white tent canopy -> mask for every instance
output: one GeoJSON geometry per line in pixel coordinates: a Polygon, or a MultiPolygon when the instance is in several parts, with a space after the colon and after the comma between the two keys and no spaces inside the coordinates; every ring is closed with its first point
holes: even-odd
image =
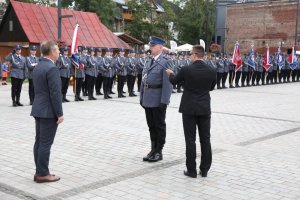
{"type": "Polygon", "coordinates": [[[184,45],[179,46],[176,48],[175,49],[175,50],[180,51],[191,51],[193,46],[193,45],[188,44],[184,44],[184,45]]]}

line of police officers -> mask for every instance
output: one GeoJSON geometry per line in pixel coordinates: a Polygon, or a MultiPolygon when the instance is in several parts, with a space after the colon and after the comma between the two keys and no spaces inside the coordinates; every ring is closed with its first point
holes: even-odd
{"type": "MultiPolygon", "coordinates": [[[[112,89],[115,81],[117,81],[117,93],[119,98],[125,97],[123,89],[126,81],[130,98],[136,96],[134,92],[134,86],[137,78],[138,93],[139,92],[142,79],[142,72],[150,55],[141,50],[137,57],[134,50],[130,50],[126,57],[124,48],[119,49],[118,54],[114,56],[111,48],[105,48],[105,49],[81,46],[83,47],[78,47],[78,53],[69,58],[68,47],[61,48],[61,54],[56,64],[59,69],[62,83],[62,97],[63,102],[70,102],[66,97],[71,76],[75,79],[73,90],[75,94],[75,101],[85,101],[80,95],[88,96],[88,100],[97,100],[94,96],[94,89],[97,95],[103,95],[100,90],[103,86],[104,99],[113,98],[109,95],[115,94],[112,89]]],[[[278,83],[282,83],[300,80],[300,61],[295,69],[291,68],[286,55],[284,57],[283,67],[279,68],[275,55],[271,55],[271,66],[267,72],[263,66],[263,56],[259,55],[255,58],[256,67],[249,67],[247,55],[244,55],[242,66],[239,70],[235,72],[235,66],[231,60],[231,55],[221,54],[218,55],[212,54],[210,60],[205,56],[205,62],[211,66],[217,69],[217,89],[226,88],[226,82],[228,77],[229,88],[240,87],[240,82],[242,87],[278,83]]],[[[23,80],[28,77],[29,83],[29,95],[30,105],[32,105],[34,98],[34,90],[32,80],[32,71],[39,61],[39,57],[36,56],[36,46],[33,45],[29,47],[30,55],[26,57],[21,56],[21,45],[16,45],[14,51],[6,57],[6,61],[11,63],[11,72],[10,72],[12,87],[11,91],[12,103],[13,106],[24,106],[20,101],[23,80]]],[[[190,64],[189,54],[170,52],[167,56],[171,61],[175,75],[181,68],[190,64]]],[[[182,92],[182,84],[173,85],[173,94],[177,88],[178,93],[182,92]]]]}
{"type": "Polygon", "coordinates": [[[288,62],[287,55],[284,55],[282,65],[279,67],[277,60],[277,56],[275,54],[271,56],[271,60],[270,67],[268,71],[263,67],[264,56],[257,55],[255,59],[255,66],[251,67],[248,63],[248,57],[246,54],[242,59],[242,67],[235,72],[235,64],[232,63],[231,58],[232,55],[221,54],[217,55],[212,54],[211,59],[206,59],[207,64],[217,69],[217,89],[226,88],[226,82],[228,75],[230,80],[228,80],[230,88],[239,87],[253,86],[260,85],[273,84],[300,81],[300,61],[298,57],[298,64],[296,68],[291,67],[291,64],[288,62]]]}

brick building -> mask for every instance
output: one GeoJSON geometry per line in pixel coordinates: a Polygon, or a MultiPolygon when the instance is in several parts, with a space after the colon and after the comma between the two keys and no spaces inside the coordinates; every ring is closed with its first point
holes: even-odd
{"type": "MultiPolygon", "coordinates": [[[[227,30],[225,38],[225,43],[224,47],[226,52],[232,52],[236,41],[239,41],[242,54],[250,51],[251,44],[254,44],[256,51],[261,52],[262,53],[267,43],[270,47],[271,52],[277,51],[279,44],[282,44],[282,48],[285,50],[294,46],[295,36],[297,7],[297,3],[292,1],[284,1],[270,1],[254,3],[246,3],[227,5],[227,11],[226,24],[227,30]]],[[[298,37],[297,42],[299,45],[299,38],[300,28],[298,25],[298,37]]]]}

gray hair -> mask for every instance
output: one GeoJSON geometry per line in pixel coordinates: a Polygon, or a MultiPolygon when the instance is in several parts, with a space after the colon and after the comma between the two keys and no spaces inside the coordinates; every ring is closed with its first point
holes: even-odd
{"type": "Polygon", "coordinates": [[[57,46],[57,43],[53,41],[45,41],[41,43],[40,47],[41,53],[45,56],[46,56],[50,55],[51,51],[57,46]]]}

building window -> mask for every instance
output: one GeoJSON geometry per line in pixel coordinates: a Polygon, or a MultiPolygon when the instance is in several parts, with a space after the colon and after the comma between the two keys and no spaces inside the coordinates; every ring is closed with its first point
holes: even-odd
{"type": "Polygon", "coordinates": [[[11,19],[9,22],[9,31],[12,32],[13,30],[13,21],[11,19]]]}

